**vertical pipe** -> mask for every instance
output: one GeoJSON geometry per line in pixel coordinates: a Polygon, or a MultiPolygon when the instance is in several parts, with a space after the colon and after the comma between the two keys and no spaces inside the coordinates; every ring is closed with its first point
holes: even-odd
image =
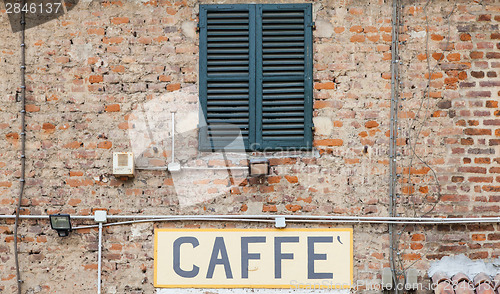
{"type": "Polygon", "coordinates": [[[102,222],[99,222],[98,250],[98,274],[97,289],[98,287],[97,293],[100,294],[101,294],[101,275],[102,269],[101,265],[102,261],[101,255],[102,257],[102,234],[103,226],[102,222]]]}
{"type": "MultiPolygon", "coordinates": [[[[390,216],[392,217],[396,216],[396,198],[397,164],[396,166],[397,131],[399,84],[399,71],[398,73],[399,58],[399,0],[393,0],[392,5],[392,33],[391,56],[391,103],[390,126],[390,162],[389,166],[390,170],[389,188],[390,204],[390,216]]],[[[394,224],[389,224],[390,246],[390,263],[394,286],[394,292],[399,294],[398,285],[399,281],[396,264],[396,257],[394,253],[398,250],[395,239],[394,224]]]]}
{"type": "Polygon", "coordinates": [[[172,111],[171,116],[172,130],[171,128],[172,135],[172,157],[171,162],[174,163],[175,161],[175,112],[173,112],[172,111]]]}
{"type": "MultiPolygon", "coordinates": [[[[21,64],[20,68],[21,78],[21,112],[20,110],[21,122],[21,160],[20,187],[16,210],[16,214],[14,228],[14,250],[16,271],[17,287],[17,293],[21,294],[21,290],[22,282],[20,273],[18,245],[18,236],[19,218],[23,194],[24,194],[25,182],[25,149],[26,127],[25,123],[26,109],[26,105],[25,101],[26,95],[25,70],[26,69],[25,58],[25,26],[26,22],[25,17],[25,12],[22,8],[20,14],[21,36],[21,64]]],[[[23,8],[25,4],[25,0],[22,0],[21,7],[23,8]]]]}

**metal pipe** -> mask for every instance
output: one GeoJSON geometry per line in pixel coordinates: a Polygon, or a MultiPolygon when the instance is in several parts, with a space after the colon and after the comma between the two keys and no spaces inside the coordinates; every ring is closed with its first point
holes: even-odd
{"type": "MultiPolygon", "coordinates": [[[[227,167],[229,168],[223,167],[200,167],[186,166],[182,166],[181,169],[192,170],[228,170],[226,169],[235,170],[248,170],[248,167],[227,167]]],[[[140,170],[151,170],[155,171],[168,170],[168,166],[154,167],[144,167],[138,166],[140,167],[135,167],[135,169],[140,170]]]]}
{"type": "MultiPolygon", "coordinates": [[[[390,138],[389,167],[390,171],[389,188],[390,205],[389,210],[390,216],[394,217],[397,212],[396,204],[397,204],[396,198],[397,164],[396,166],[397,131],[399,88],[399,74],[398,70],[399,60],[399,54],[398,50],[399,44],[399,0],[393,0],[392,5],[392,30],[391,59],[391,99],[390,122],[390,138]]],[[[399,280],[396,268],[395,251],[399,250],[395,240],[396,236],[394,232],[395,223],[389,223],[390,253],[390,265],[393,278],[394,288],[394,293],[399,294],[398,287],[399,280]]]]}
{"type": "Polygon", "coordinates": [[[171,120],[172,126],[171,130],[172,134],[172,158],[171,162],[174,163],[175,161],[175,112],[172,112],[171,115],[171,120]]]}
{"type": "MultiPolygon", "coordinates": [[[[18,232],[20,212],[25,185],[25,167],[26,155],[25,157],[26,125],[25,121],[26,117],[26,88],[25,75],[26,65],[25,54],[26,56],[25,47],[25,27],[26,22],[24,9],[21,9],[21,17],[20,21],[21,29],[21,67],[20,65],[21,80],[21,154],[20,187],[15,216],[14,233],[14,250],[16,274],[17,286],[17,290],[18,294],[21,294],[22,290],[22,283],[19,263],[18,240],[18,232]]],[[[25,0],[22,0],[21,8],[26,5],[25,0]]]]}
{"type": "Polygon", "coordinates": [[[98,245],[98,270],[97,293],[100,294],[101,294],[101,274],[102,270],[101,266],[102,260],[102,237],[103,225],[104,224],[100,223],[98,225],[99,230],[98,245]]]}
{"type": "MultiPolygon", "coordinates": [[[[151,222],[176,221],[203,221],[246,222],[259,222],[274,223],[274,220],[266,219],[255,219],[233,218],[216,218],[210,219],[199,217],[185,218],[173,217],[171,218],[160,218],[142,219],[110,223],[105,224],[104,226],[110,226],[130,224],[138,223],[151,222]]],[[[370,224],[424,224],[428,225],[445,224],[469,224],[472,222],[450,222],[446,223],[440,222],[429,222],[417,223],[413,221],[397,221],[375,220],[339,220],[317,219],[289,219],[285,222],[294,223],[338,223],[361,224],[369,223],[370,224]]],[[[95,228],[99,227],[96,225],[89,225],[87,226],[79,226],[72,229],[75,230],[95,228]]],[[[480,223],[487,223],[485,222],[477,222],[480,223]]]]}
{"type": "MultiPolygon", "coordinates": [[[[456,218],[406,217],[377,217],[355,216],[328,216],[302,215],[108,215],[107,218],[116,220],[121,219],[137,220],[144,219],[165,219],[174,218],[180,220],[190,220],[194,218],[202,220],[214,221],[220,219],[228,220],[231,219],[274,219],[279,217],[283,217],[288,220],[316,220],[344,222],[345,221],[369,223],[391,222],[396,223],[432,224],[449,224],[472,223],[500,223],[500,217],[464,218],[456,218]]],[[[49,219],[48,215],[20,215],[18,219],[49,219]]],[[[71,216],[71,219],[94,219],[94,216],[71,216]]],[[[16,215],[0,215],[0,219],[14,219],[16,215]]]]}
{"type": "Polygon", "coordinates": [[[181,169],[202,170],[229,170],[248,170],[248,167],[199,167],[183,166],[185,167],[181,167],[181,169]]]}

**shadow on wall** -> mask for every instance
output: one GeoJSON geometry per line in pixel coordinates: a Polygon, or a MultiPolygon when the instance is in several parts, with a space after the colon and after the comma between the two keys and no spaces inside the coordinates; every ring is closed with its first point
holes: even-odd
{"type": "Polygon", "coordinates": [[[26,29],[29,29],[58,18],[74,8],[79,2],[79,0],[24,0],[24,5],[21,0],[4,0],[4,7],[9,18],[9,20],[13,33],[21,31],[21,15],[23,11],[25,13],[26,29]]]}
{"type": "Polygon", "coordinates": [[[171,162],[179,163],[184,167],[180,171],[170,172],[171,179],[166,185],[173,186],[180,206],[185,207],[205,202],[230,193],[232,187],[236,187],[245,182],[248,174],[246,167],[248,158],[241,134],[238,127],[238,135],[232,137],[231,152],[223,151],[198,153],[198,124],[205,125],[204,121],[199,120],[198,94],[195,87],[185,88],[185,89],[165,94],[143,103],[138,104],[136,108],[129,117],[129,135],[131,147],[138,168],[164,168],[171,162]],[[175,116],[175,131],[172,135],[172,112],[175,116]],[[172,148],[172,141],[174,137],[175,148],[172,148]],[[233,146],[239,146],[236,150],[233,146]]]}

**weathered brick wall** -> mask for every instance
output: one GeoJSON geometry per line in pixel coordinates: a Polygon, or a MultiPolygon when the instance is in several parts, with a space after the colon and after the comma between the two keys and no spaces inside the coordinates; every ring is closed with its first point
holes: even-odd
{"type": "MultiPolygon", "coordinates": [[[[274,173],[262,181],[246,178],[243,172],[235,173],[232,183],[225,172],[185,172],[180,176],[163,171],[137,171],[135,179],[124,181],[111,176],[112,151],[130,151],[139,143],[138,165],[163,166],[171,160],[169,123],[171,110],[177,110],[176,158],[186,165],[225,166],[222,155],[203,154],[196,152],[198,39],[196,30],[198,1],[80,1],[79,5],[60,18],[27,30],[27,186],[22,214],[68,213],[88,216],[93,208],[107,208],[111,214],[291,214],[387,216],[388,210],[391,31],[391,4],[383,1],[312,1],[317,28],[314,34],[314,152],[263,154],[270,158],[274,173]],[[154,118],[153,139],[138,130],[142,112],[154,118]]],[[[500,4],[498,0],[476,2],[432,1],[403,1],[401,60],[402,101],[399,116],[399,212],[405,216],[478,216],[493,216],[499,212],[500,174],[499,126],[500,4]]],[[[65,293],[69,287],[76,293],[95,292],[97,235],[95,230],[79,231],[64,239],[56,236],[46,221],[31,220],[20,223],[20,255],[25,289],[31,293],[65,293]]],[[[105,293],[153,293],[152,227],[176,226],[261,227],[265,224],[179,222],[112,227],[105,230],[103,280],[105,293]]],[[[20,104],[15,102],[20,83],[19,70],[19,34],[12,33],[5,10],[0,11],[0,91],[1,95],[0,140],[0,214],[13,214],[18,193],[20,104]]],[[[473,258],[493,258],[499,256],[498,225],[461,225],[400,227],[403,264],[419,269],[421,280],[428,281],[425,272],[430,262],[445,255],[463,253],[473,258]]],[[[354,225],[354,279],[378,284],[382,267],[388,267],[389,241],[386,225],[354,225]]],[[[10,294],[15,287],[12,220],[0,220],[0,290],[10,294]]],[[[231,154],[231,165],[244,166],[247,158],[241,154],[231,154]]],[[[256,1],[260,3],[277,3],[293,1],[256,1]]]]}

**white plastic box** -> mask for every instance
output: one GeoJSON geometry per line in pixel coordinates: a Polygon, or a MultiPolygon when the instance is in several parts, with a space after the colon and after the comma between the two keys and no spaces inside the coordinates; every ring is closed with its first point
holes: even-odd
{"type": "Polygon", "coordinates": [[[113,175],[123,177],[121,176],[134,177],[135,168],[134,167],[134,157],[132,152],[114,152],[113,155],[113,175]]]}

